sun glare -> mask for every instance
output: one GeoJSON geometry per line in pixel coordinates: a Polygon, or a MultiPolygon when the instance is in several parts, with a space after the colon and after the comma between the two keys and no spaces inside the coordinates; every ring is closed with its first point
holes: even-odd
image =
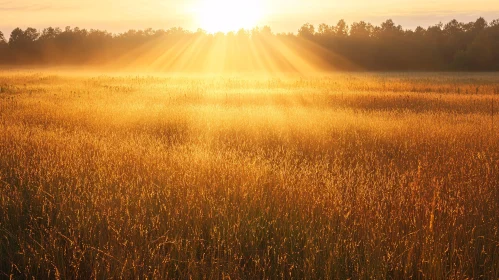
{"type": "Polygon", "coordinates": [[[197,9],[197,19],[199,27],[210,33],[236,31],[242,28],[246,29],[250,29],[258,25],[264,14],[263,8],[260,1],[256,0],[201,0],[197,9]]]}

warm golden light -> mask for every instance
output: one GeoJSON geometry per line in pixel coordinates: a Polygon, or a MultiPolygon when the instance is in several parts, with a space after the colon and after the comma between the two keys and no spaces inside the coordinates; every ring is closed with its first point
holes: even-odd
{"type": "Polygon", "coordinates": [[[199,27],[210,33],[236,31],[242,28],[245,29],[250,29],[258,25],[264,14],[264,10],[260,0],[201,0],[197,9],[197,19],[199,27]]]}

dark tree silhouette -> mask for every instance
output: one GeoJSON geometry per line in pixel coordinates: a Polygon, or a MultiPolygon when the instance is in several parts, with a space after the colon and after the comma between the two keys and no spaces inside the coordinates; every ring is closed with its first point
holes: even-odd
{"type": "Polygon", "coordinates": [[[247,30],[242,29],[236,32],[209,34],[200,29],[194,32],[177,27],[166,30],[132,30],[119,34],[113,34],[100,30],[90,30],[67,27],[63,29],[51,27],[39,31],[33,28],[22,29],[16,28],[10,33],[9,41],[0,31],[0,64],[10,64],[27,65],[33,64],[66,65],[102,64],[120,66],[139,61],[143,64],[154,63],[154,55],[163,57],[169,54],[174,58],[180,54],[171,54],[177,52],[195,54],[196,61],[205,61],[211,53],[210,49],[218,45],[221,39],[226,45],[226,57],[233,61],[227,67],[236,69],[239,63],[242,69],[250,69],[254,63],[250,55],[256,51],[249,46],[257,48],[266,56],[259,63],[267,64],[270,58],[284,65],[288,59],[279,48],[284,46],[302,53],[311,53],[315,56],[319,56],[323,63],[337,69],[442,71],[455,70],[482,71],[499,71],[499,20],[494,20],[489,24],[482,17],[473,22],[465,23],[453,20],[445,24],[441,23],[426,28],[418,27],[413,30],[405,30],[390,19],[378,26],[362,21],[353,23],[349,26],[343,19],[335,25],[321,24],[316,27],[308,22],[300,27],[297,33],[273,33],[269,26],[247,30]],[[194,45],[195,41],[203,44],[194,45]],[[280,40],[280,44],[272,43],[280,40]]]}
{"type": "Polygon", "coordinates": [[[308,23],[305,23],[298,31],[298,36],[308,39],[312,39],[314,35],[315,31],[315,30],[314,26],[308,23]]]}

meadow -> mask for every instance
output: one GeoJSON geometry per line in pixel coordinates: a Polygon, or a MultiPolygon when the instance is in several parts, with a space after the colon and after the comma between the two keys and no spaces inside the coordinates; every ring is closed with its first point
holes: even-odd
{"type": "Polygon", "coordinates": [[[16,70],[0,72],[0,278],[35,279],[267,279],[284,278],[307,279],[499,279],[499,115],[499,75],[492,73],[337,73],[309,75],[168,75],[137,73],[96,73],[16,70]]]}

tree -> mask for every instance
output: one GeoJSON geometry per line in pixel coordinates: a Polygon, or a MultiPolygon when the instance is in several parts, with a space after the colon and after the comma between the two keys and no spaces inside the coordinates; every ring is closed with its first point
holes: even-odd
{"type": "Polygon", "coordinates": [[[267,25],[266,25],[262,27],[260,32],[261,32],[262,35],[266,36],[270,36],[272,35],[272,31],[270,27],[267,25]]]}
{"type": "Polygon", "coordinates": [[[34,28],[27,28],[24,32],[21,28],[17,28],[12,31],[9,42],[10,45],[15,46],[22,48],[30,47],[28,46],[33,43],[38,39],[39,35],[38,31],[34,28]]]}
{"type": "Polygon", "coordinates": [[[38,51],[37,46],[37,40],[40,35],[36,29],[30,27],[23,31],[22,29],[18,28],[14,29],[11,33],[9,41],[9,46],[11,50],[12,55],[11,59],[18,62],[27,63],[31,63],[36,62],[40,59],[41,55],[38,51]]]}
{"type": "Polygon", "coordinates": [[[243,28],[239,29],[237,32],[237,36],[242,39],[242,38],[246,38],[249,37],[250,34],[249,31],[243,28]]]}
{"type": "Polygon", "coordinates": [[[473,31],[475,32],[479,32],[483,30],[488,27],[487,21],[483,18],[481,17],[477,19],[473,25],[473,31]]]}
{"type": "MultiPolygon", "coordinates": [[[[390,19],[377,26],[364,21],[356,22],[350,26],[342,19],[335,25],[321,24],[316,28],[310,22],[301,26],[297,33],[282,33],[274,34],[268,26],[253,29],[249,32],[243,29],[229,33],[208,34],[201,29],[194,33],[178,27],[165,30],[132,30],[116,35],[105,31],[84,29],[67,27],[63,29],[50,27],[44,29],[40,32],[34,28],[21,29],[17,28],[11,32],[9,40],[0,32],[0,64],[17,63],[22,64],[37,63],[59,64],[106,63],[120,60],[123,66],[133,62],[149,63],[154,55],[162,56],[170,50],[176,50],[179,43],[185,43],[200,39],[203,44],[202,50],[196,51],[196,60],[205,61],[216,41],[226,40],[228,55],[235,61],[237,56],[242,65],[251,65],[254,52],[250,47],[252,43],[263,49],[270,59],[277,60],[279,65],[285,65],[287,60],[271,40],[276,39],[285,44],[292,44],[301,52],[312,52],[324,62],[336,67],[341,67],[342,61],[352,62],[343,65],[355,65],[362,69],[371,70],[449,70],[453,69],[474,70],[499,70],[499,20],[494,20],[489,24],[482,18],[464,24],[454,19],[445,24],[440,23],[426,28],[418,27],[414,30],[405,30],[390,19]],[[145,53],[149,54],[147,59],[136,58],[145,53]]],[[[237,64],[227,66],[237,68],[237,64]]]]}
{"type": "Polygon", "coordinates": [[[357,23],[353,23],[350,30],[350,36],[357,38],[359,38],[368,39],[372,34],[374,29],[372,25],[363,21],[357,23]]]}
{"type": "Polygon", "coordinates": [[[8,52],[9,51],[7,42],[6,41],[3,33],[0,30],[0,62],[8,60],[9,55],[8,52]]]}
{"type": "Polygon", "coordinates": [[[324,37],[329,37],[334,34],[334,29],[333,27],[323,23],[319,25],[318,30],[318,34],[324,37]]]}
{"type": "Polygon", "coordinates": [[[63,31],[59,28],[55,28],[49,27],[43,30],[41,35],[40,35],[39,39],[44,41],[45,40],[49,40],[54,39],[59,36],[62,32],[63,31]]]}
{"type": "Polygon", "coordinates": [[[206,30],[202,29],[203,28],[198,28],[196,32],[196,34],[202,35],[206,35],[207,34],[206,30]]]}
{"type": "Polygon", "coordinates": [[[342,18],[341,21],[340,19],[334,29],[336,36],[340,37],[344,37],[348,36],[349,30],[348,31],[348,26],[344,20],[342,18]]]}
{"type": "Polygon", "coordinates": [[[385,39],[387,39],[386,37],[394,37],[398,36],[403,35],[404,32],[401,26],[402,25],[395,25],[395,24],[392,19],[389,19],[387,20],[381,24],[380,33],[381,36],[385,37],[385,39]]]}
{"type": "Polygon", "coordinates": [[[298,36],[308,39],[314,38],[313,37],[315,33],[315,29],[313,25],[309,23],[305,23],[298,31],[298,36]]]}
{"type": "Polygon", "coordinates": [[[10,35],[9,44],[13,47],[17,45],[18,47],[24,40],[24,32],[23,30],[19,28],[15,28],[11,33],[10,35]]]}
{"type": "Polygon", "coordinates": [[[38,31],[34,28],[28,27],[24,32],[24,34],[26,38],[29,42],[33,42],[37,40],[40,35],[38,31]]]}

